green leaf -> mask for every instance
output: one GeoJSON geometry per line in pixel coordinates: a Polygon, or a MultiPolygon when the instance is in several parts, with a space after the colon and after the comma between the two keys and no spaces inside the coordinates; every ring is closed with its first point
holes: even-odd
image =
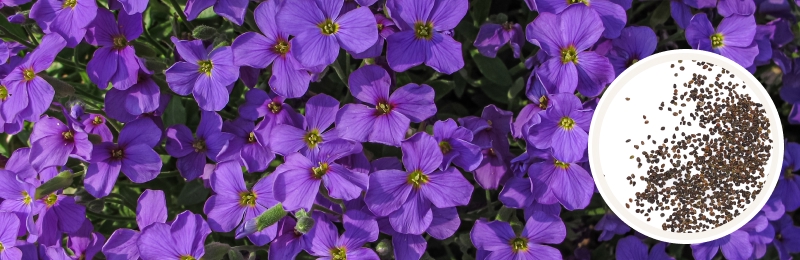
{"type": "MultiPolygon", "coordinates": [[[[18,37],[23,39],[27,39],[28,38],[26,33],[22,26],[8,22],[7,19],[3,18],[4,19],[0,19],[0,27],[18,37]]],[[[0,33],[1,36],[3,34],[1,33],[0,33]]]]}
{"type": "Polygon", "coordinates": [[[229,260],[244,260],[244,256],[238,250],[232,249],[228,251],[227,255],[229,260]]]}
{"type": "Polygon", "coordinates": [[[455,73],[453,77],[454,79],[454,90],[456,97],[461,98],[466,88],[467,81],[466,83],[466,81],[460,73],[455,73]]]}
{"type": "Polygon", "coordinates": [[[231,246],[227,244],[216,242],[211,242],[205,246],[205,253],[201,259],[202,260],[221,260],[231,250],[231,246]]]}
{"type": "Polygon", "coordinates": [[[504,86],[510,87],[513,81],[509,72],[507,68],[500,59],[496,58],[489,58],[479,54],[477,50],[474,50],[470,53],[472,57],[479,70],[486,78],[495,83],[504,86]]]}
{"type": "MultiPolygon", "coordinates": [[[[267,227],[272,226],[285,216],[287,213],[284,209],[281,203],[279,203],[265,211],[255,219],[256,231],[261,231],[267,227]]],[[[311,224],[313,227],[313,219],[311,224]]]]}
{"type": "Polygon", "coordinates": [[[517,79],[512,86],[508,91],[508,98],[509,100],[513,100],[522,90],[525,86],[525,83],[523,78],[517,78],[517,79]]]}
{"type": "Polygon", "coordinates": [[[52,179],[43,184],[36,189],[34,199],[40,199],[47,195],[51,194],[59,190],[70,186],[73,182],[73,174],[69,171],[62,171],[56,176],[52,179]]]}
{"type": "Polygon", "coordinates": [[[184,205],[192,205],[200,203],[205,201],[209,194],[209,191],[204,186],[200,179],[185,183],[186,184],[181,191],[178,197],[178,203],[184,205]]]}
{"type": "Polygon", "coordinates": [[[470,11],[476,27],[478,27],[488,18],[492,3],[492,0],[473,0],[470,6],[472,7],[470,11]]]}
{"type": "Polygon", "coordinates": [[[192,32],[192,36],[195,38],[203,40],[208,40],[216,36],[218,31],[214,28],[209,26],[204,25],[200,25],[196,27],[195,27],[193,31],[192,32]]]}
{"type": "Polygon", "coordinates": [[[653,27],[664,24],[670,17],[671,12],[670,7],[670,1],[662,1],[662,3],[657,7],[655,9],[650,17],[650,26],[653,27]]]}
{"type": "Polygon", "coordinates": [[[435,101],[437,101],[449,93],[454,89],[454,85],[453,81],[447,80],[436,80],[434,81],[426,83],[431,86],[434,89],[435,93],[435,101]]]}
{"type": "Polygon", "coordinates": [[[186,124],[186,112],[184,107],[182,104],[181,98],[177,97],[173,97],[170,101],[167,107],[165,112],[163,114],[163,118],[165,126],[166,127],[179,124],[186,124]]]}
{"type": "Polygon", "coordinates": [[[74,87],[69,84],[65,82],[47,75],[42,73],[38,75],[46,81],[51,84],[51,85],[55,91],[55,97],[69,97],[74,96],[75,92],[74,87]]]}
{"type": "Polygon", "coordinates": [[[131,44],[134,49],[137,56],[142,57],[156,57],[158,54],[154,46],[149,43],[141,41],[133,41],[131,44]]]}
{"type": "Polygon", "coordinates": [[[487,80],[481,79],[476,81],[479,87],[488,97],[497,102],[505,104],[509,102],[508,96],[508,92],[512,84],[504,85],[500,85],[487,80]]]}

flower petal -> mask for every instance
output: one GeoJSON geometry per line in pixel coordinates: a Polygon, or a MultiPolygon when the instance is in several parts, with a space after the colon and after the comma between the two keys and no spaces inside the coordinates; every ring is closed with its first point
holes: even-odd
{"type": "Polygon", "coordinates": [[[427,184],[421,185],[421,193],[437,207],[443,208],[467,205],[470,199],[474,188],[463,176],[460,171],[452,167],[446,170],[434,172],[428,175],[429,181],[427,184]]]}
{"type": "Polygon", "coordinates": [[[380,170],[371,174],[369,180],[369,186],[364,200],[371,212],[378,216],[386,216],[400,208],[406,201],[412,189],[411,185],[407,185],[407,173],[397,170],[380,170]]]}

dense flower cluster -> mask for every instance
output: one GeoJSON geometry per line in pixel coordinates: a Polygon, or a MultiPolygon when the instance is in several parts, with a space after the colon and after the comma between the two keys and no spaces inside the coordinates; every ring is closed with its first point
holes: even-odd
{"type": "Polygon", "coordinates": [[[799,0],[675,0],[668,1],[580,0],[283,0],[190,0],[186,1],[110,0],[0,0],[0,70],[0,131],[9,137],[0,142],[0,217],[0,259],[260,259],[524,259],[599,258],[638,259],[713,258],[719,254],[730,259],[789,258],[800,251],[800,228],[793,223],[800,204],[800,147],[795,125],[800,124],[800,54],[796,37],[799,0]],[[785,102],[782,113],[788,123],[784,166],[777,188],[759,215],[738,231],[715,241],[683,247],[654,241],[634,231],[608,210],[597,195],[587,159],[588,134],[595,107],[605,88],[626,68],[656,51],[688,47],[722,54],[758,75],[770,92],[785,102]]]}

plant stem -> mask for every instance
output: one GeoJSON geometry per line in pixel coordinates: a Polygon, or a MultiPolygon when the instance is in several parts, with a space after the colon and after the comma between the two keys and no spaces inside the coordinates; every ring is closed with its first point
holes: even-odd
{"type": "Polygon", "coordinates": [[[183,23],[185,24],[190,31],[194,29],[194,27],[191,23],[190,24],[186,15],[181,9],[179,3],[175,0],[169,0],[170,3],[175,10],[181,18],[183,23]]]}
{"type": "Polygon", "coordinates": [[[322,206],[317,204],[314,204],[312,207],[313,210],[318,210],[323,212],[326,213],[338,216],[340,215],[342,214],[340,214],[322,206]]]}

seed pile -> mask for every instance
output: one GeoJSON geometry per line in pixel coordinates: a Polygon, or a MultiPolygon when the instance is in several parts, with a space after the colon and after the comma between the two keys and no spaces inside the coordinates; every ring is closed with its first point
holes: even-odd
{"type": "MultiPolygon", "coordinates": [[[[636,186],[638,181],[645,186],[643,191],[637,193],[625,205],[650,220],[650,214],[667,217],[661,228],[672,232],[687,233],[700,232],[724,225],[743,212],[747,206],[762,191],[765,167],[770,156],[771,144],[769,122],[762,104],[753,101],[748,94],[741,94],[736,90],[747,88],[744,84],[735,82],[735,76],[722,67],[716,75],[711,71],[716,65],[700,61],[684,62],[679,60],[679,73],[689,66],[699,66],[711,76],[693,73],[690,78],[684,73],[689,80],[680,85],[673,84],[673,94],[670,100],[659,103],[659,111],[680,118],[679,126],[675,126],[671,137],[659,142],[647,136],[648,141],[634,142],[633,149],[642,155],[634,158],[638,168],[646,168],[646,174],[637,178],[635,174],[626,177],[630,185],[636,186]],[[692,126],[693,123],[706,131],[689,133],[680,130],[680,126],[692,126]]],[[[659,126],[658,131],[671,131],[672,127],[659,126]]],[[[677,70],[673,63],[670,67],[677,70]]]]}

